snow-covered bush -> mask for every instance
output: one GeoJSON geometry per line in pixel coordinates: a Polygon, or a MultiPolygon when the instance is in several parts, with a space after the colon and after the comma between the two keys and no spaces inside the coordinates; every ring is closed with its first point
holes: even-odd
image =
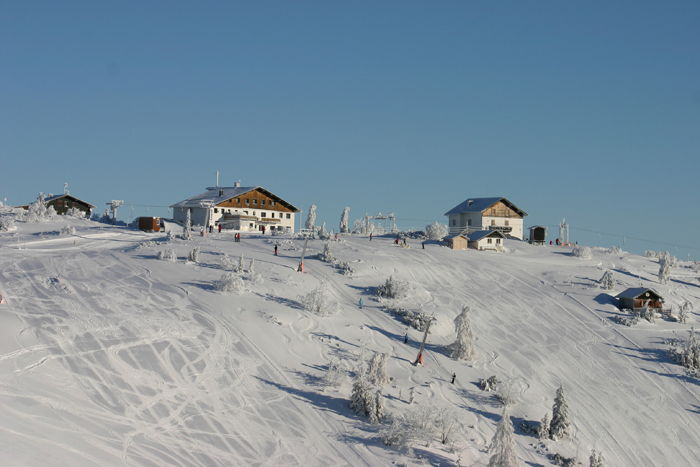
{"type": "Polygon", "coordinates": [[[336,268],[340,270],[343,275],[350,275],[354,274],[355,271],[351,266],[349,262],[336,261],[335,264],[334,262],[336,268]]]}
{"type": "Polygon", "coordinates": [[[679,314],[678,317],[678,321],[683,324],[686,324],[689,316],[689,313],[691,306],[690,302],[685,302],[680,308],[679,314]]]}
{"type": "Polygon", "coordinates": [[[660,284],[668,284],[670,277],[670,271],[672,264],[671,255],[667,252],[659,257],[659,269],[658,278],[660,284]]]}
{"type": "Polygon", "coordinates": [[[571,426],[569,416],[569,410],[568,405],[565,399],[565,395],[563,385],[561,385],[557,390],[555,400],[552,411],[552,418],[550,424],[550,439],[557,441],[571,436],[571,426]]]}
{"type": "Polygon", "coordinates": [[[675,362],[683,366],[689,370],[689,372],[696,375],[700,373],[700,345],[695,336],[694,327],[691,327],[689,338],[684,342],[671,350],[670,355],[675,362]]]}
{"type": "Polygon", "coordinates": [[[434,240],[440,240],[448,235],[449,231],[448,226],[443,224],[438,223],[438,220],[433,223],[426,226],[426,234],[429,239],[434,240]]]}
{"type": "Polygon", "coordinates": [[[232,292],[238,294],[246,291],[244,282],[240,275],[234,272],[227,272],[222,275],[220,280],[214,281],[212,285],[217,290],[224,292],[232,292]]]}
{"type": "Polygon", "coordinates": [[[378,287],[377,292],[376,292],[378,296],[386,298],[399,299],[399,300],[408,298],[410,294],[411,290],[409,282],[398,279],[392,274],[385,284],[378,287]]]}
{"type": "Polygon", "coordinates": [[[589,467],[605,467],[602,456],[600,453],[596,453],[596,449],[592,449],[591,456],[590,454],[589,461],[589,467]]]}
{"type": "Polygon", "coordinates": [[[305,296],[299,298],[304,309],[319,316],[328,316],[337,312],[340,306],[332,297],[329,290],[329,286],[327,282],[322,282],[317,288],[305,296]]]}
{"type": "Polygon", "coordinates": [[[237,271],[239,274],[243,274],[245,271],[245,262],[244,257],[245,256],[241,255],[238,264],[237,271]]]}
{"type": "Polygon", "coordinates": [[[614,254],[620,254],[623,252],[621,248],[616,246],[613,246],[606,250],[607,253],[614,254]]]}
{"type": "Polygon", "coordinates": [[[316,207],[315,205],[311,205],[309,209],[308,216],[306,221],[305,226],[306,229],[314,231],[315,227],[316,213],[316,207]]]}
{"type": "Polygon", "coordinates": [[[326,237],[326,231],[325,222],[323,222],[323,223],[319,229],[318,232],[319,237],[323,239],[326,237]]]}
{"type": "Polygon", "coordinates": [[[324,377],[324,381],[327,385],[335,387],[339,387],[343,385],[347,379],[347,372],[340,362],[334,357],[329,363],[328,368],[324,377]]]}
{"type": "Polygon", "coordinates": [[[0,231],[8,231],[13,230],[15,229],[15,225],[14,218],[9,216],[5,216],[1,218],[0,219],[0,231]]]}
{"type": "Polygon", "coordinates": [[[376,353],[370,361],[367,376],[369,382],[376,386],[382,386],[388,384],[391,380],[387,373],[387,369],[386,367],[388,358],[388,354],[384,353],[380,354],[376,353]]]}
{"type": "Polygon", "coordinates": [[[583,259],[590,259],[592,256],[592,252],[590,248],[590,247],[583,245],[585,246],[578,246],[574,247],[571,253],[572,256],[577,257],[583,259]]]}
{"type": "Polygon", "coordinates": [[[324,250],[323,252],[318,254],[318,258],[322,261],[330,263],[333,261],[332,249],[331,248],[331,244],[330,242],[325,244],[324,250]]]}
{"type": "Polygon", "coordinates": [[[450,346],[451,354],[450,353],[451,358],[458,360],[471,360],[477,355],[474,346],[474,335],[469,315],[470,311],[470,307],[466,305],[462,305],[462,312],[454,319],[455,331],[457,336],[455,342],[450,346]]]}
{"type": "Polygon", "coordinates": [[[166,241],[168,242],[172,242],[175,240],[176,236],[172,229],[170,230],[168,230],[166,234],[166,241]]]}
{"type": "Polygon", "coordinates": [[[71,207],[66,211],[65,216],[78,219],[85,219],[86,217],[86,213],[75,207],[71,207]]]}
{"type": "Polygon", "coordinates": [[[157,253],[157,259],[166,261],[175,262],[177,259],[177,257],[174,250],[170,249],[166,249],[157,253]]]}
{"type": "Polygon", "coordinates": [[[65,226],[60,229],[60,234],[63,235],[75,235],[76,232],[75,227],[68,225],[65,226]]]}
{"type": "Polygon", "coordinates": [[[615,282],[613,278],[613,274],[611,270],[606,270],[604,274],[600,280],[598,282],[604,290],[613,290],[614,288],[615,282]]]}
{"type": "Polygon", "coordinates": [[[53,206],[47,206],[43,193],[39,193],[35,202],[31,204],[26,211],[21,211],[17,217],[18,220],[28,223],[43,223],[55,219],[57,215],[53,206]]]}
{"type": "Polygon", "coordinates": [[[199,262],[200,248],[200,246],[196,246],[189,252],[187,260],[191,262],[199,262]]]}
{"type": "Polygon", "coordinates": [[[348,220],[350,208],[349,207],[345,207],[341,216],[340,225],[339,224],[339,229],[341,233],[346,233],[349,231],[348,226],[348,220]]]}
{"type": "Polygon", "coordinates": [[[436,435],[436,427],[435,422],[436,408],[430,404],[419,404],[414,406],[403,414],[394,415],[391,419],[391,424],[385,429],[380,434],[382,440],[385,445],[397,445],[402,448],[409,448],[414,444],[419,444],[426,445],[433,441],[436,435]]]}
{"type": "Polygon", "coordinates": [[[497,426],[496,430],[489,447],[489,453],[494,453],[489,460],[488,467],[520,467],[521,464],[515,453],[514,428],[506,407],[504,407],[503,415],[497,426]]]}
{"type": "Polygon", "coordinates": [[[428,322],[434,323],[438,322],[434,315],[427,315],[424,310],[414,312],[407,309],[390,304],[385,307],[387,311],[388,311],[399,316],[401,322],[410,326],[419,331],[425,331],[428,322]]]}
{"type": "Polygon", "coordinates": [[[488,392],[492,392],[497,391],[500,384],[500,382],[495,375],[494,375],[486,379],[480,379],[479,384],[481,390],[488,392]]]}

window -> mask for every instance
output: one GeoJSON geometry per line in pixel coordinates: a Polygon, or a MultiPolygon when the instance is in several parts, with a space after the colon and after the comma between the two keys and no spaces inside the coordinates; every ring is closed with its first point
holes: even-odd
{"type": "Polygon", "coordinates": [[[265,218],[266,216],[266,212],[262,212],[261,215],[262,218],[265,218]]]}
{"type": "Polygon", "coordinates": [[[271,200],[270,203],[272,206],[275,206],[276,203],[274,203],[276,202],[271,200]]]}
{"type": "Polygon", "coordinates": [[[452,221],[452,225],[455,226],[456,224],[456,219],[453,219],[452,221]]]}
{"type": "Polygon", "coordinates": [[[253,203],[255,206],[258,202],[258,200],[257,199],[253,199],[253,203]]]}
{"type": "Polygon", "coordinates": [[[214,213],[218,213],[218,208],[214,208],[214,213]]]}
{"type": "Polygon", "coordinates": [[[290,219],[291,217],[289,213],[286,214],[286,219],[290,219]]]}
{"type": "Polygon", "coordinates": [[[265,205],[265,201],[263,198],[261,201],[261,205],[265,205]]]}
{"type": "Polygon", "coordinates": [[[274,218],[275,217],[275,213],[273,213],[275,212],[271,213],[271,218],[274,218]]]}
{"type": "Polygon", "coordinates": [[[505,226],[509,226],[509,221],[507,220],[505,220],[505,226]]]}
{"type": "Polygon", "coordinates": [[[245,204],[249,204],[249,198],[245,198],[245,204]]]}
{"type": "Polygon", "coordinates": [[[236,198],[236,203],[239,204],[240,204],[240,197],[236,198]]]}
{"type": "Polygon", "coordinates": [[[495,226],[495,220],[492,219],[491,221],[491,225],[494,226],[495,226]]]}
{"type": "Polygon", "coordinates": [[[472,219],[468,219],[467,221],[467,225],[470,226],[472,225],[472,219]]]}
{"type": "Polygon", "coordinates": [[[496,239],[496,243],[499,244],[501,243],[501,239],[496,239]]]}
{"type": "Polygon", "coordinates": [[[230,214],[231,213],[231,209],[229,209],[226,211],[230,214]]]}
{"type": "Polygon", "coordinates": [[[487,243],[491,244],[492,243],[492,239],[490,238],[488,238],[487,241],[487,243]]]}

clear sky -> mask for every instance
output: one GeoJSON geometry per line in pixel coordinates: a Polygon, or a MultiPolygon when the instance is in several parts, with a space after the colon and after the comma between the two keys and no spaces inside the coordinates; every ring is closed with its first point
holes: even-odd
{"type": "MultiPolygon", "coordinates": [[[[434,219],[446,224],[444,213],[467,198],[504,196],[528,213],[525,225],[548,225],[550,238],[558,236],[557,224],[564,216],[571,227],[571,239],[591,245],[621,245],[626,235],[626,251],[669,250],[681,258],[700,259],[700,1],[533,2],[301,1],[266,2],[170,1],[0,1],[0,197],[15,205],[31,202],[39,191],[60,193],[66,181],[72,194],[103,209],[110,199],[126,200],[119,217],[127,221],[133,205],[168,206],[216,184],[217,169],[221,186],[260,185],[298,206],[317,205],[317,220],[336,230],[343,207],[350,206],[350,223],[368,213],[395,212],[401,228],[422,228],[434,219]]],[[[149,214],[168,216],[165,208],[151,208],[149,214]]],[[[134,206],[134,216],[145,214],[145,207],[134,206]]]]}

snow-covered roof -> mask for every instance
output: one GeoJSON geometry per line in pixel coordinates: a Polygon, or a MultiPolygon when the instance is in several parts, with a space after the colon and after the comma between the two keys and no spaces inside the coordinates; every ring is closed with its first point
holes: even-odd
{"type": "Polygon", "coordinates": [[[506,238],[500,231],[496,230],[479,230],[481,231],[476,231],[468,234],[467,237],[469,241],[477,241],[487,237],[491,237],[506,238]]]}
{"type": "Polygon", "coordinates": [[[501,201],[507,206],[515,211],[520,215],[524,217],[528,215],[527,214],[505,198],[501,197],[494,197],[490,198],[470,198],[456,206],[443,215],[447,216],[464,213],[479,213],[483,212],[498,202],[501,201]]]}
{"type": "Polygon", "coordinates": [[[300,210],[294,206],[270,192],[259,186],[253,186],[249,187],[207,187],[207,191],[172,205],[169,207],[176,208],[196,208],[205,207],[210,203],[215,206],[230,199],[241,196],[254,190],[258,190],[276,202],[281,204],[294,212],[300,212],[300,210]]]}
{"type": "Polygon", "coordinates": [[[548,229],[548,227],[539,225],[534,225],[536,226],[532,226],[528,228],[528,230],[532,230],[538,228],[542,228],[546,230],[548,229]]]}
{"type": "Polygon", "coordinates": [[[640,287],[635,288],[630,288],[622,292],[615,297],[618,298],[629,298],[636,299],[641,296],[647,292],[651,292],[652,293],[659,298],[662,299],[659,293],[654,290],[655,289],[640,287]]]}
{"type": "Polygon", "coordinates": [[[49,197],[45,198],[45,202],[49,203],[48,202],[62,198],[68,198],[78,202],[82,203],[91,207],[92,208],[97,207],[85,201],[84,201],[77,198],[72,195],[68,194],[58,194],[60,195],[56,195],[49,197]]]}
{"type": "Polygon", "coordinates": [[[453,234],[443,237],[443,240],[452,240],[458,237],[466,238],[466,236],[460,233],[456,234],[453,234]]]}

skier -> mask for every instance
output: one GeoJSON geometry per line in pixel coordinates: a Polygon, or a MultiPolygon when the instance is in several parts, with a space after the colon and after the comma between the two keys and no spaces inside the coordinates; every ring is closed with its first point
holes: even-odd
{"type": "Polygon", "coordinates": [[[372,240],[372,236],[373,236],[371,232],[369,238],[370,238],[370,242],[372,240]]]}
{"type": "Polygon", "coordinates": [[[274,255],[277,256],[278,252],[278,247],[276,244],[274,250],[274,255]]]}
{"type": "Polygon", "coordinates": [[[262,226],[262,235],[266,234],[265,233],[265,229],[266,230],[265,226],[262,226]]]}
{"type": "Polygon", "coordinates": [[[363,307],[363,301],[361,298],[359,301],[359,308],[362,309],[363,307]]]}
{"type": "Polygon", "coordinates": [[[399,237],[398,235],[395,241],[395,244],[398,245],[399,243],[399,237]]]}
{"type": "Polygon", "coordinates": [[[425,249],[425,242],[422,242],[422,249],[425,249]]]}
{"type": "Polygon", "coordinates": [[[221,232],[222,228],[221,223],[220,225],[219,223],[218,228],[219,233],[221,232]]]}
{"type": "Polygon", "coordinates": [[[550,239],[550,246],[554,244],[553,243],[550,239]]]}
{"type": "Polygon", "coordinates": [[[404,339],[404,343],[407,344],[408,342],[408,335],[406,332],[404,339]]]}
{"type": "Polygon", "coordinates": [[[452,378],[451,384],[454,384],[455,382],[456,377],[456,373],[453,373],[452,378]]]}

